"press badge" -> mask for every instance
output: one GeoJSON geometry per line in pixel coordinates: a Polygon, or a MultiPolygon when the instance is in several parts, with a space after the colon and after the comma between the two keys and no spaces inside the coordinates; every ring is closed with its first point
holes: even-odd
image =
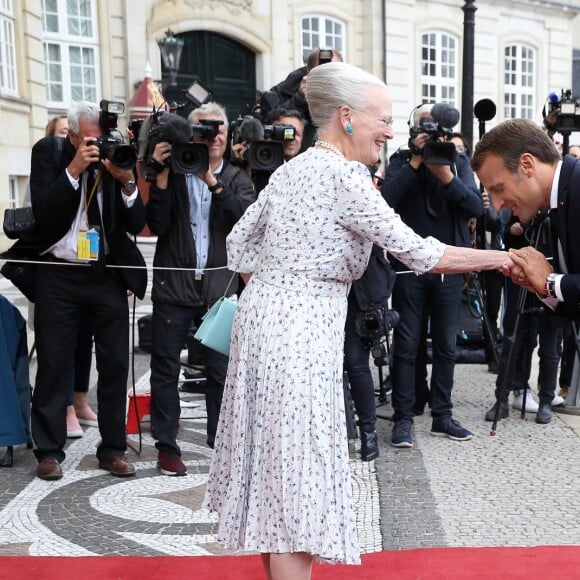
{"type": "Polygon", "coordinates": [[[91,228],[88,230],[80,230],[77,243],[77,257],[82,260],[97,261],[99,258],[99,244],[100,234],[95,228],[91,228]]]}

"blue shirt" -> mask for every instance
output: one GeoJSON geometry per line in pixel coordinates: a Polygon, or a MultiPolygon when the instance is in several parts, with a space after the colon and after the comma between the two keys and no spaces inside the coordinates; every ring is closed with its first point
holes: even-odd
{"type": "MultiPolygon", "coordinates": [[[[190,209],[190,223],[195,246],[198,269],[196,271],[197,275],[205,273],[203,271],[207,264],[210,239],[210,215],[212,196],[206,183],[196,175],[192,174],[185,174],[189,199],[190,209]]],[[[214,173],[219,174],[223,167],[223,161],[214,173]]]]}

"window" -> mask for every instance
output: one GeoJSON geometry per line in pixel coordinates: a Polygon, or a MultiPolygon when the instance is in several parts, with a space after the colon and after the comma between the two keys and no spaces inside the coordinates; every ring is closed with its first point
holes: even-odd
{"type": "Polygon", "coordinates": [[[427,103],[444,102],[457,107],[456,103],[458,96],[457,65],[457,40],[450,35],[440,32],[428,32],[421,35],[421,80],[422,102],[427,103]]]}
{"type": "Polygon", "coordinates": [[[0,88],[4,93],[8,94],[17,95],[17,90],[16,59],[15,50],[14,27],[14,20],[12,0],[0,0],[0,88]]]}
{"type": "Polygon", "coordinates": [[[514,44],[506,46],[504,50],[504,119],[523,118],[530,119],[534,118],[535,104],[534,94],[535,80],[535,50],[527,46],[514,44]]]}
{"type": "Polygon", "coordinates": [[[42,16],[46,80],[46,93],[49,106],[56,108],[67,108],[72,101],[86,100],[97,103],[98,97],[98,40],[96,26],[96,0],[42,0],[42,16]]]}
{"type": "Polygon", "coordinates": [[[322,16],[308,16],[302,18],[302,55],[304,63],[309,53],[316,48],[332,48],[344,55],[345,24],[335,19],[322,16]]]}

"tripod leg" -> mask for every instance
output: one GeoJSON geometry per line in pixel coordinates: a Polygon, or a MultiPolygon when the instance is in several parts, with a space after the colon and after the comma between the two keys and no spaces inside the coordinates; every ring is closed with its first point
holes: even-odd
{"type": "Polygon", "coordinates": [[[493,334],[489,317],[485,304],[481,285],[477,274],[473,274],[471,278],[472,284],[476,291],[480,305],[482,310],[483,326],[492,349],[494,361],[498,369],[499,367],[499,359],[497,351],[497,343],[496,338],[493,334]]]}
{"type": "MultiPolygon", "coordinates": [[[[489,435],[495,436],[501,408],[501,404],[507,392],[507,382],[509,378],[509,372],[511,368],[512,358],[516,340],[518,336],[519,325],[521,317],[524,313],[524,308],[527,292],[523,287],[519,289],[517,304],[517,311],[512,334],[508,337],[503,338],[509,342],[509,350],[506,358],[505,367],[499,371],[502,372],[501,385],[497,398],[497,402],[493,421],[489,435]]],[[[526,394],[524,391],[524,398],[526,394]]],[[[525,405],[522,407],[525,409],[525,405]]]]}

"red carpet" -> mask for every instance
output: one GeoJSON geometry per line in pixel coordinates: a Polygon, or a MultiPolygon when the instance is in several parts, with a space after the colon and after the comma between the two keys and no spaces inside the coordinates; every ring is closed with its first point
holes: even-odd
{"type": "MultiPolygon", "coordinates": [[[[363,556],[363,566],[344,566],[314,565],[313,580],[375,580],[379,579],[416,580],[465,580],[478,579],[575,580],[580,578],[580,546],[549,546],[526,548],[448,548],[385,552],[363,556]]],[[[0,556],[0,578],[14,580],[74,579],[91,580],[171,580],[175,579],[224,580],[258,580],[263,578],[260,558],[256,556],[168,557],[18,557],[0,556]]]]}

